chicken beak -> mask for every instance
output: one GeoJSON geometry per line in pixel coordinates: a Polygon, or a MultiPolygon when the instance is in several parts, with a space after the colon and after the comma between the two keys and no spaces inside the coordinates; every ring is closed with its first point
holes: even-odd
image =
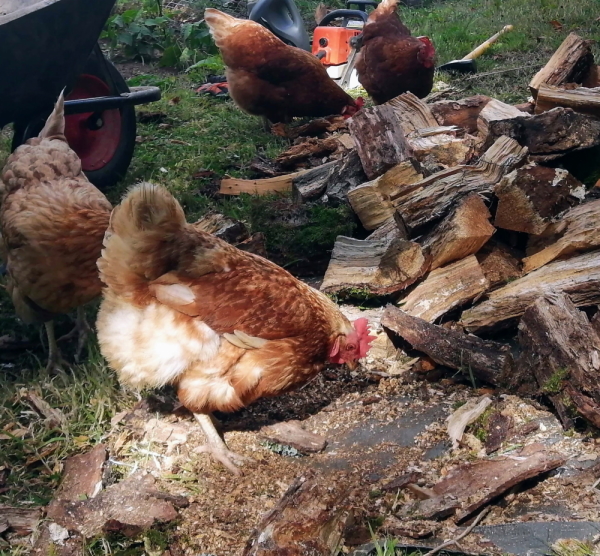
{"type": "Polygon", "coordinates": [[[359,364],[358,360],[354,360],[350,361],[347,361],[346,364],[349,370],[353,371],[357,368],[359,364]]]}

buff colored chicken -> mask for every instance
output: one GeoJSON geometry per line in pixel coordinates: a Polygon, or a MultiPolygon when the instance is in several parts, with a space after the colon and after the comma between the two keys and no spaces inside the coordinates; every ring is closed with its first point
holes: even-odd
{"type": "Polygon", "coordinates": [[[365,356],[372,340],[366,319],[358,319],[352,325],[331,300],[266,259],[240,250],[186,222],[182,207],[165,188],[145,183],[133,188],[113,213],[98,266],[106,287],[97,323],[98,337],[102,353],[123,382],[136,388],[176,385],[181,403],[194,413],[208,441],[204,449],[235,474],[244,458],[230,451],[214,426],[210,413],[236,411],[262,397],[276,396],[306,382],[329,362],[357,367],[357,360],[365,356]]]}
{"type": "Polygon", "coordinates": [[[27,323],[44,322],[47,334],[49,351],[48,369],[60,366],[61,358],[54,332],[53,320],[55,316],[77,309],[77,324],[73,332],[79,334],[77,359],[83,349],[89,328],[84,318],[83,305],[100,295],[102,287],[96,265],[112,208],[105,196],[89,182],[82,171],[80,159],[69,146],[64,134],[64,98],[62,92],[54,109],[38,137],[29,140],[10,155],[2,172],[0,186],[0,256],[5,264],[8,276],[7,288],[19,317],[27,323]]]}

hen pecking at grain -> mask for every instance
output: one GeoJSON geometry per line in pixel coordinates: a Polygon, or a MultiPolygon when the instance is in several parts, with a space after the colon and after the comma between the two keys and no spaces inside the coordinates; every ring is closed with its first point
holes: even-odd
{"type": "Polygon", "coordinates": [[[64,134],[64,98],[62,92],[54,109],[38,137],[30,139],[10,155],[2,172],[0,186],[0,256],[6,265],[8,277],[7,288],[19,317],[27,323],[45,322],[49,346],[48,369],[59,365],[60,355],[54,333],[53,319],[58,315],[77,309],[77,325],[74,331],[79,333],[78,357],[83,348],[89,327],[85,321],[83,305],[100,295],[102,286],[96,265],[112,207],[106,198],[83,174],[79,157],[69,146],[64,134]]]}
{"type": "Polygon", "coordinates": [[[97,324],[98,335],[101,351],[122,382],[137,388],[174,384],[183,405],[193,412],[208,440],[204,450],[236,474],[243,458],[230,451],[215,429],[211,416],[214,411],[233,412],[262,397],[276,396],[305,383],[329,362],[355,367],[358,360],[366,355],[373,337],[369,336],[367,319],[358,319],[352,325],[331,300],[266,259],[240,250],[186,222],[182,207],[164,187],[143,183],[133,188],[113,213],[98,266],[106,286],[97,324]]]}
{"type": "Polygon", "coordinates": [[[313,55],[299,48],[287,45],[263,26],[253,21],[236,18],[209,7],[205,12],[205,20],[225,63],[227,80],[231,97],[240,108],[250,114],[263,117],[272,122],[290,122],[292,117],[322,117],[335,114],[350,116],[360,109],[363,103],[362,97],[355,100],[333,81],[320,61],[313,55]]]}

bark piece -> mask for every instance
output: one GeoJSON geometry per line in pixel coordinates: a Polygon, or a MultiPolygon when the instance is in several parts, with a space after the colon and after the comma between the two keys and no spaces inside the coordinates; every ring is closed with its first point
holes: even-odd
{"type": "Polygon", "coordinates": [[[325,156],[334,152],[341,146],[339,142],[335,137],[331,136],[323,139],[313,138],[309,138],[297,144],[293,145],[274,159],[275,163],[286,169],[290,169],[294,167],[299,163],[311,157],[316,157],[325,156]]]}
{"type": "Polygon", "coordinates": [[[489,222],[491,214],[480,196],[476,194],[471,194],[463,199],[448,217],[428,234],[420,240],[421,245],[430,252],[432,260],[431,269],[433,270],[451,262],[462,259],[477,252],[489,239],[496,230],[489,222]]]}
{"type": "Polygon", "coordinates": [[[296,177],[292,180],[292,193],[293,197],[296,202],[304,203],[318,198],[322,196],[326,189],[328,181],[332,175],[340,170],[342,162],[338,161],[332,161],[311,169],[303,174],[296,177]]]}
{"type": "Polygon", "coordinates": [[[471,371],[477,379],[496,386],[503,384],[504,378],[510,375],[514,363],[508,346],[495,342],[483,340],[475,336],[431,324],[419,318],[410,316],[396,307],[388,305],[385,310],[381,323],[386,328],[398,336],[416,350],[426,354],[437,363],[460,371],[468,377],[471,371]]]}
{"type": "Polygon", "coordinates": [[[424,274],[429,269],[429,260],[423,253],[420,246],[416,243],[397,238],[389,240],[361,240],[340,236],[336,240],[330,262],[320,290],[329,293],[340,292],[351,289],[363,289],[373,294],[379,295],[388,294],[406,288],[424,274]]]}
{"type": "Polygon", "coordinates": [[[392,107],[385,104],[358,111],[349,121],[349,130],[357,146],[358,153],[367,178],[372,180],[397,164],[411,158],[412,154],[401,125],[392,107]]]}
{"type": "Polygon", "coordinates": [[[569,108],[560,107],[532,116],[523,114],[515,118],[491,122],[487,141],[490,142],[501,136],[507,136],[514,139],[529,150],[532,160],[537,161],[549,160],[563,155],[568,151],[586,149],[600,144],[600,119],[577,113],[569,108]]]}
{"type": "Polygon", "coordinates": [[[25,536],[30,534],[35,531],[42,516],[42,512],[40,508],[19,508],[0,505],[0,520],[6,525],[8,530],[19,536],[25,536]]]}
{"type": "Polygon", "coordinates": [[[478,130],[477,123],[479,115],[483,109],[492,98],[484,95],[477,95],[456,101],[452,100],[439,101],[429,105],[429,107],[438,124],[442,126],[456,126],[462,128],[468,133],[476,133],[478,130]]]}
{"type": "Polygon", "coordinates": [[[45,418],[45,423],[48,428],[59,428],[67,424],[67,419],[63,412],[58,409],[53,408],[43,399],[34,392],[25,390],[20,393],[23,398],[37,413],[45,418]]]}
{"type": "Polygon", "coordinates": [[[572,425],[572,414],[568,408],[574,408],[577,413],[596,427],[600,428],[600,339],[584,313],[578,310],[566,294],[541,296],[526,310],[519,324],[519,342],[523,350],[517,366],[524,372],[533,373],[537,382],[540,392],[547,395],[555,406],[564,425],[572,425]]]}
{"type": "Polygon", "coordinates": [[[523,148],[515,141],[506,137],[501,137],[486,151],[476,165],[455,167],[435,174],[390,196],[393,204],[402,220],[411,232],[428,223],[444,217],[451,209],[453,205],[471,193],[477,193],[484,196],[490,195],[493,187],[504,175],[520,165],[527,153],[527,149],[523,148]]]}
{"type": "Polygon", "coordinates": [[[223,195],[239,195],[243,193],[261,195],[265,195],[277,192],[291,192],[293,179],[299,176],[308,170],[300,170],[300,171],[270,178],[258,179],[254,180],[250,179],[226,178],[221,180],[219,193],[223,195]]]}
{"type": "Polygon", "coordinates": [[[490,454],[498,450],[507,438],[513,427],[513,420],[509,415],[505,415],[499,411],[490,416],[487,428],[487,437],[484,446],[487,454],[490,454]]]}
{"type": "Polygon", "coordinates": [[[349,491],[343,481],[326,481],[318,477],[315,472],[309,470],[305,475],[296,479],[273,509],[265,514],[257,528],[246,543],[243,556],[274,556],[278,555],[295,556],[304,556],[308,554],[316,556],[332,556],[341,544],[345,524],[347,520],[348,510],[345,500],[349,491]]]}
{"type": "Polygon", "coordinates": [[[593,55],[591,49],[592,41],[585,40],[574,33],[570,33],[566,38],[547,63],[530,81],[529,86],[533,96],[536,97],[539,89],[542,85],[556,86],[560,86],[566,83],[580,83],[586,76],[589,72],[593,64],[593,55]]]}
{"type": "Polygon", "coordinates": [[[320,435],[304,430],[299,421],[283,422],[261,429],[260,435],[270,441],[290,446],[297,449],[300,453],[315,453],[320,452],[326,447],[327,443],[326,439],[320,435]]]}
{"type": "Polygon", "coordinates": [[[360,158],[355,148],[347,154],[341,161],[340,169],[331,172],[326,182],[325,195],[324,199],[330,204],[338,205],[348,203],[347,195],[349,190],[367,181],[367,177],[363,169],[360,158]]]}
{"type": "Polygon", "coordinates": [[[480,417],[492,403],[491,398],[484,396],[481,398],[471,399],[454,411],[447,419],[447,432],[452,442],[454,450],[458,449],[466,428],[480,417]]]}
{"type": "Polygon", "coordinates": [[[600,235],[598,231],[600,227],[600,199],[573,208],[564,215],[561,221],[547,231],[547,238],[539,238],[535,241],[530,241],[530,247],[527,253],[533,252],[523,260],[524,265],[523,270],[528,273],[541,267],[558,258],[564,258],[579,252],[588,251],[600,247],[600,235]]]}
{"type": "Polygon", "coordinates": [[[516,107],[502,102],[496,99],[491,99],[486,105],[480,113],[478,119],[478,131],[481,137],[486,141],[494,122],[509,120],[518,117],[525,117],[528,115],[516,107]]]}
{"type": "Polygon", "coordinates": [[[488,331],[509,326],[518,318],[522,316],[525,311],[538,297],[551,292],[569,294],[576,306],[588,306],[600,303],[600,251],[595,251],[565,260],[555,261],[524,276],[489,294],[487,300],[464,312],[461,317],[460,323],[472,332],[488,331]]]}
{"type": "Polygon", "coordinates": [[[108,455],[105,445],[99,444],[90,451],[86,453],[70,457],[65,461],[62,481],[60,486],[47,508],[47,517],[51,519],[61,515],[63,511],[62,504],[66,502],[75,502],[85,498],[92,498],[98,494],[102,487],[102,480],[104,465],[108,455]]]}
{"type": "Polygon", "coordinates": [[[460,509],[457,513],[455,521],[460,522],[514,486],[526,480],[539,476],[552,470],[565,463],[567,459],[564,455],[549,451],[542,444],[533,444],[524,448],[514,457],[501,457],[491,460],[486,460],[462,465],[452,471],[432,488],[439,497],[454,497],[460,504],[460,509]]]}
{"type": "Polygon", "coordinates": [[[557,107],[561,107],[570,108],[579,113],[600,117],[600,88],[588,88],[566,89],[542,85],[539,90],[534,113],[538,114],[557,107]]]}
{"type": "Polygon", "coordinates": [[[247,239],[250,235],[248,230],[243,222],[227,217],[219,213],[213,212],[206,215],[193,224],[194,228],[214,235],[217,237],[234,245],[247,239]]]}
{"type": "Polygon", "coordinates": [[[52,518],[56,523],[70,531],[80,532],[85,537],[92,537],[102,533],[106,523],[111,520],[115,520],[125,525],[138,527],[142,530],[148,529],[156,522],[169,522],[177,517],[177,512],[172,503],[155,490],[155,479],[150,475],[132,475],[124,480],[110,486],[93,498],[86,500],[62,500],[53,507],[52,518]]]}
{"type": "Polygon", "coordinates": [[[363,184],[348,191],[348,199],[352,208],[359,218],[364,228],[368,230],[375,230],[395,214],[395,209],[390,200],[390,196],[405,185],[409,185],[419,181],[424,177],[415,168],[412,162],[406,161],[393,167],[376,179],[363,184]]]}
{"type": "Polygon", "coordinates": [[[381,491],[391,491],[400,490],[404,488],[408,485],[412,483],[416,483],[421,477],[423,473],[417,472],[409,472],[398,477],[390,481],[381,487],[381,491]]]}
{"type": "Polygon", "coordinates": [[[430,272],[426,279],[422,282],[401,301],[402,308],[407,314],[424,319],[428,322],[432,322],[454,308],[461,306],[470,301],[487,290],[489,284],[483,273],[475,256],[471,256],[430,272]]]}
{"type": "Polygon", "coordinates": [[[509,248],[502,244],[492,240],[485,245],[476,255],[483,272],[490,284],[490,289],[505,285],[506,283],[522,276],[520,261],[509,248]]]}
{"type": "Polygon", "coordinates": [[[494,223],[495,227],[537,235],[542,234],[551,223],[570,208],[580,202],[585,197],[585,186],[566,170],[559,168],[550,168],[531,164],[508,173],[495,188],[494,193],[499,200],[494,223]]]}

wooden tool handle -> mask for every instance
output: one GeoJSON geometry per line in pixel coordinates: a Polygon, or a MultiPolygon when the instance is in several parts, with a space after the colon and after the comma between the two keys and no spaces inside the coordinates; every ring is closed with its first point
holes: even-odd
{"type": "Polygon", "coordinates": [[[503,29],[491,37],[468,54],[462,59],[465,60],[476,59],[488,49],[493,43],[497,41],[500,36],[509,31],[513,29],[513,25],[506,25],[503,29]]]}

